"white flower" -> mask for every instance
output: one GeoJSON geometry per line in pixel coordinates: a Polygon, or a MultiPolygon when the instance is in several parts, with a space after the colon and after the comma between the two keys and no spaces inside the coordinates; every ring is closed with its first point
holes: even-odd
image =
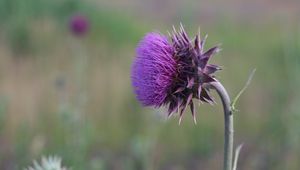
{"type": "Polygon", "coordinates": [[[61,158],[57,157],[58,156],[53,156],[45,157],[43,156],[40,163],[38,163],[35,159],[33,162],[33,166],[31,166],[23,170],[67,170],[67,168],[66,167],[62,167],[61,162],[62,162],[61,158]]]}

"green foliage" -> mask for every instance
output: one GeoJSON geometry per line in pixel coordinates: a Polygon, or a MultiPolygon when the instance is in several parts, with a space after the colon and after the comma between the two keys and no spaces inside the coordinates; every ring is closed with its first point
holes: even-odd
{"type": "Polygon", "coordinates": [[[125,16],[121,13],[119,13],[102,8],[95,7],[93,4],[87,3],[85,1],[75,0],[55,0],[51,1],[45,0],[0,0],[0,25],[4,27],[6,38],[16,56],[25,56],[26,53],[32,53],[35,51],[34,46],[35,40],[32,35],[37,28],[31,26],[35,22],[41,20],[51,20],[55,21],[56,25],[61,32],[60,34],[64,34],[68,29],[68,23],[71,16],[75,14],[80,13],[87,16],[91,24],[91,28],[90,37],[96,41],[103,40],[110,42],[110,46],[116,47],[127,44],[130,42],[137,42],[138,38],[142,35],[142,31],[138,28],[137,23],[133,22],[130,18],[125,16]]]}
{"type": "Polygon", "coordinates": [[[0,96],[0,135],[5,125],[5,123],[7,115],[7,99],[0,96]]]}

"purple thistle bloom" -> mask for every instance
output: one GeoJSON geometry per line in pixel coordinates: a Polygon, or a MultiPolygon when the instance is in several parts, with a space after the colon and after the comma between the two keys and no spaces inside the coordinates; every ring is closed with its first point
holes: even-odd
{"type": "Polygon", "coordinates": [[[148,33],[144,38],[139,44],[137,50],[137,56],[132,68],[132,83],[135,88],[135,91],[139,100],[146,106],[150,106],[159,107],[164,104],[168,94],[166,93],[172,85],[176,72],[176,62],[174,56],[174,51],[173,47],[169,43],[166,37],[158,33],[148,33]]]}
{"type": "Polygon", "coordinates": [[[140,42],[136,50],[136,57],[132,67],[132,84],[138,100],[145,106],[151,106],[155,107],[168,106],[168,116],[171,116],[175,112],[179,112],[180,117],[179,122],[180,124],[184,111],[189,105],[195,122],[196,124],[195,110],[193,98],[205,102],[212,104],[215,102],[209,93],[209,89],[205,88],[204,84],[212,82],[216,80],[212,74],[221,69],[220,67],[207,63],[211,56],[220,50],[217,46],[203,52],[203,49],[206,37],[201,41],[198,34],[192,42],[187,35],[183,27],[181,25],[179,33],[174,28],[172,36],[170,35],[171,42],[168,41],[167,37],[158,33],[148,33],[140,42]]]}
{"type": "Polygon", "coordinates": [[[77,36],[81,36],[86,35],[84,34],[88,31],[89,27],[89,22],[87,18],[85,16],[81,15],[77,14],[79,15],[75,15],[70,19],[70,23],[69,26],[72,33],[77,36]]]}

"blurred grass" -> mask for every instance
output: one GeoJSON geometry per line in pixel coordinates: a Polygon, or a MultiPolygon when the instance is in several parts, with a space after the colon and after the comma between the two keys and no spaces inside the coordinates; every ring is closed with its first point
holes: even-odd
{"type": "MultiPolygon", "coordinates": [[[[140,38],[149,31],[171,29],[172,24],[180,23],[179,18],[185,18],[184,23],[191,36],[197,31],[199,20],[193,11],[198,9],[185,7],[180,10],[181,17],[171,15],[169,21],[167,16],[158,17],[154,23],[148,23],[146,18],[140,18],[133,13],[123,13],[121,7],[109,7],[90,1],[68,0],[59,1],[33,0],[0,0],[0,156],[0,169],[21,169],[28,166],[32,161],[42,155],[57,154],[63,158],[63,164],[76,170],[87,169],[206,169],[220,169],[223,151],[223,117],[219,103],[215,108],[204,104],[197,108],[198,125],[193,125],[190,112],[187,112],[182,125],[178,126],[176,117],[164,122],[163,110],[143,109],[137,102],[131,89],[130,80],[130,65],[134,55],[135,46],[140,38]],[[75,13],[84,13],[91,21],[91,30],[85,39],[77,40],[68,33],[68,18],[75,13]],[[80,45],[87,53],[87,67],[83,69],[85,84],[86,105],[82,108],[82,112],[77,118],[78,100],[81,96],[82,85],[76,83],[78,79],[75,54],[79,52],[74,43],[80,45]]],[[[223,66],[223,71],[216,75],[228,89],[232,97],[237,93],[244,84],[250,70],[257,67],[257,72],[250,86],[242,96],[238,104],[240,112],[236,113],[236,144],[244,143],[239,164],[240,169],[279,169],[299,169],[300,148],[299,118],[300,108],[298,104],[300,99],[298,90],[299,82],[300,28],[296,20],[281,18],[275,21],[258,18],[253,22],[233,19],[222,10],[212,16],[213,21],[208,19],[200,22],[202,32],[209,34],[207,48],[217,43],[222,43],[222,52],[215,57],[212,62],[223,66]]],[[[170,9],[177,9],[171,5],[170,9]]]]}

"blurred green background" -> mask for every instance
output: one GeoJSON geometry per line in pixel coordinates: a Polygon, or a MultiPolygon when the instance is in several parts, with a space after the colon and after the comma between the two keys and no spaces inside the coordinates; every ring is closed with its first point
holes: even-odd
{"type": "Polygon", "coordinates": [[[214,107],[204,104],[197,107],[198,124],[194,125],[190,114],[188,111],[181,125],[178,125],[178,116],[167,120],[163,109],[142,108],[133,95],[130,79],[130,67],[135,54],[135,46],[145,33],[158,30],[165,34],[172,29],[172,25],[178,26],[182,22],[190,36],[195,36],[200,25],[202,35],[209,34],[206,48],[221,42],[223,50],[210,61],[223,66],[223,70],[216,75],[228,90],[232,97],[242,88],[251,70],[257,68],[256,74],[249,87],[238,102],[239,111],[235,115],[235,144],[244,143],[238,166],[240,170],[300,170],[300,75],[300,4],[299,0],[262,0],[244,1],[230,0],[226,1],[216,0],[208,1],[182,0],[106,0],[0,0],[0,170],[18,170],[30,166],[33,159],[38,159],[43,155],[59,155],[63,160],[63,164],[75,170],[178,170],[194,169],[209,170],[221,169],[223,158],[223,116],[220,101],[214,107]],[[84,14],[90,20],[90,29],[87,36],[79,38],[72,35],[68,26],[70,17],[76,14],[84,14]]]}

